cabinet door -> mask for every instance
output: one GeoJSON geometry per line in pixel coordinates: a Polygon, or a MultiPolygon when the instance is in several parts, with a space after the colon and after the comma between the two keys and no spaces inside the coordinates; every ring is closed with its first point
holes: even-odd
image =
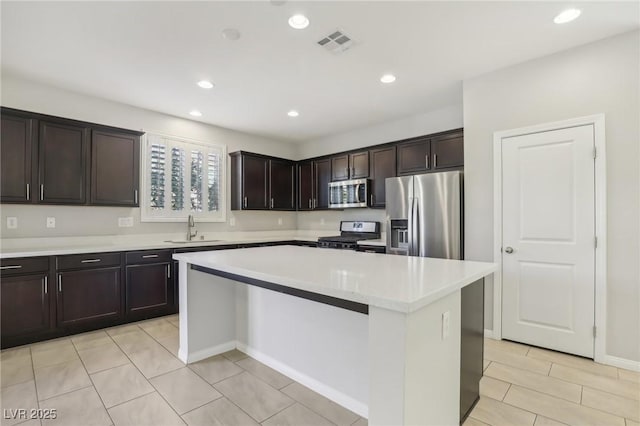
{"type": "Polygon", "coordinates": [[[65,326],[74,325],[109,319],[117,319],[121,313],[121,292],[120,267],[106,268],[59,272],[57,274],[58,326],[65,326]]]}
{"type": "Polygon", "coordinates": [[[295,163],[288,161],[273,159],[269,161],[270,165],[270,208],[277,210],[291,210],[295,209],[295,163]]]}
{"type": "Polygon", "coordinates": [[[45,272],[31,275],[3,276],[0,283],[1,293],[1,333],[3,338],[8,337],[39,332],[47,330],[50,324],[49,291],[48,278],[45,272]]]}
{"type": "Polygon", "coordinates": [[[96,205],[109,205],[138,206],[139,157],[139,137],[134,135],[122,134],[94,130],[92,133],[91,144],[91,190],[90,203],[96,205]]]}
{"type": "Polygon", "coordinates": [[[334,181],[345,180],[349,179],[349,157],[346,153],[345,155],[336,156],[331,158],[331,180],[334,181]]]}
{"type": "Polygon", "coordinates": [[[329,205],[329,189],[328,185],[331,180],[331,172],[332,168],[330,159],[314,161],[315,193],[315,198],[314,209],[328,209],[329,205]]]}
{"type": "Polygon", "coordinates": [[[260,157],[243,154],[242,162],[243,166],[242,175],[243,196],[242,205],[242,209],[267,209],[268,205],[267,201],[268,195],[268,159],[260,157]]]}
{"type": "Polygon", "coordinates": [[[302,211],[307,210],[313,210],[313,205],[314,192],[313,189],[313,163],[309,161],[298,164],[298,187],[297,208],[302,211]]]}
{"type": "Polygon", "coordinates": [[[370,172],[369,167],[369,151],[354,153],[349,155],[350,175],[350,179],[358,179],[365,178],[369,177],[370,172]]]}
{"type": "Polygon", "coordinates": [[[464,156],[463,135],[460,133],[434,138],[431,141],[431,152],[433,169],[441,169],[455,167],[459,167],[464,165],[464,156]]]}
{"type": "Polygon", "coordinates": [[[424,172],[430,169],[430,144],[429,139],[422,139],[416,141],[404,142],[397,145],[397,171],[398,175],[414,174],[424,172]]]}
{"type": "Polygon", "coordinates": [[[50,122],[40,121],[39,140],[39,200],[44,203],[75,204],[84,204],[86,200],[88,130],[86,128],[50,122]]]}
{"type": "Polygon", "coordinates": [[[25,203],[31,201],[33,188],[31,184],[32,156],[35,120],[17,116],[13,116],[3,113],[1,118],[0,161],[0,202],[20,202],[25,203]]]}
{"type": "Polygon", "coordinates": [[[372,150],[370,152],[370,174],[372,187],[370,205],[372,207],[384,208],[386,203],[385,190],[385,178],[396,177],[396,146],[372,150]]]}
{"type": "Polygon", "coordinates": [[[173,307],[174,300],[173,295],[174,284],[171,278],[170,263],[159,263],[157,264],[133,265],[126,267],[126,313],[131,318],[136,318],[170,312],[173,307]]]}

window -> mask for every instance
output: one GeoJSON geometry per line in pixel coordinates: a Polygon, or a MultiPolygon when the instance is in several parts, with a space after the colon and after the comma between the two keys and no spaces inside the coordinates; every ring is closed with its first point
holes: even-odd
{"type": "Polygon", "coordinates": [[[190,214],[201,221],[220,222],[225,221],[224,168],[226,157],[226,146],[193,141],[182,138],[146,133],[143,145],[142,188],[141,206],[143,222],[164,222],[185,221],[190,214]]]}

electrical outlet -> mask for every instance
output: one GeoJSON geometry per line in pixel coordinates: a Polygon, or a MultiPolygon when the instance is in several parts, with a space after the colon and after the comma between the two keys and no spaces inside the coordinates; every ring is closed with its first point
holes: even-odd
{"type": "Polygon", "coordinates": [[[46,220],[46,227],[49,228],[55,228],[56,226],[56,218],[54,217],[47,217],[46,220]]]}
{"type": "Polygon", "coordinates": [[[278,219],[278,225],[281,226],[283,225],[283,220],[280,216],[278,219]]]}
{"type": "Polygon", "coordinates": [[[325,224],[325,219],[323,218],[320,219],[320,224],[323,225],[325,224]]]}
{"type": "Polygon", "coordinates": [[[237,224],[236,223],[235,217],[231,216],[229,220],[229,224],[232,228],[233,227],[237,224]]]}
{"type": "Polygon", "coordinates": [[[7,228],[10,229],[17,229],[18,227],[18,221],[17,217],[8,217],[6,218],[7,228]]]}
{"type": "Polygon", "coordinates": [[[450,332],[450,311],[447,311],[442,314],[442,340],[446,340],[449,336],[450,332]]]}
{"type": "Polygon", "coordinates": [[[133,217],[119,217],[118,220],[118,226],[121,227],[133,227],[133,217]]]}

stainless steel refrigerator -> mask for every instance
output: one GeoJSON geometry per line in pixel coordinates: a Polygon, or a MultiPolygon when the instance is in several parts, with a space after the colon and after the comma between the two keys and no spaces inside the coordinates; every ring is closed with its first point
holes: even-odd
{"type": "MultiPolygon", "coordinates": [[[[386,179],[386,225],[387,253],[401,255],[457,259],[463,259],[463,173],[459,171],[452,171],[386,179]]],[[[484,280],[479,280],[461,289],[461,334],[460,419],[462,424],[479,399],[479,383],[483,373],[484,287],[484,280]]]]}
{"type": "Polygon", "coordinates": [[[387,253],[414,256],[459,259],[463,259],[463,173],[459,171],[452,171],[386,179],[386,221],[387,253]]]}

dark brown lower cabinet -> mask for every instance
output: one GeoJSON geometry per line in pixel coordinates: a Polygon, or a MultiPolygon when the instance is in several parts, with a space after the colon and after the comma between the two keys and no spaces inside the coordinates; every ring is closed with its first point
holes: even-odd
{"type": "Polygon", "coordinates": [[[11,337],[43,332],[50,328],[50,314],[48,274],[43,272],[28,275],[8,276],[1,276],[1,330],[4,346],[4,340],[11,337]]]}
{"type": "Polygon", "coordinates": [[[58,326],[72,326],[105,320],[116,319],[121,316],[121,268],[118,266],[105,268],[58,272],[56,277],[58,326]]]}
{"type": "Polygon", "coordinates": [[[128,265],[126,268],[126,293],[125,300],[127,317],[131,319],[143,318],[172,312],[174,305],[174,284],[171,278],[171,262],[164,262],[162,263],[135,265],[128,265]]]}

